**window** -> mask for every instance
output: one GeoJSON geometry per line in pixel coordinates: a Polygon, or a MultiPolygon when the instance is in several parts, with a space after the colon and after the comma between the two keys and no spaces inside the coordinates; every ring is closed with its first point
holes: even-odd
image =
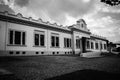
{"type": "Polygon", "coordinates": [[[80,48],[80,39],[76,39],[76,48],[80,48]]]}
{"type": "Polygon", "coordinates": [[[69,55],[69,52],[68,53],[69,55]]]}
{"type": "Polygon", "coordinates": [[[22,31],[10,30],[9,33],[9,44],[12,45],[25,45],[25,38],[26,36],[24,31],[22,31]]]}
{"type": "Polygon", "coordinates": [[[51,39],[51,46],[54,47],[59,47],[59,36],[54,34],[52,34],[51,39]]]}
{"type": "Polygon", "coordinates": [[[96,49],[98,49],[98,43],[95,43],[96,49]]]}
{"type": "Polygon", "coordinates": [[[41,52],[41,54],[44,54],[44,52],[41,52]]]}
{"type": "Polygon", "coordinates": [[[19,50],[18,52],[17,50],[16,54],[20,54],[19,50]]]}
{"type": "Polygon", "coordinates": [[[15,31],[15,44],[16,44],[20,45],[21,43],[21,32],[17,31],[15,31]]]}
{"type": "Polygon", "coordinates": [[[55,53],[56,52],[51,53],[54,55],[55,53]]]}
{"type": "Polygon", "coordinates": [[[55,47],[55,37],[53,35],[51,38],[51,46],[54,47],[55,47]]]}
{"type": "Polygon", "coordinates": [[[10,30],[10,37],[9,35],[10,39],[9,42],[10,40],[9,44],[13,44],[14,40],[13,39],[14,34],[13,36],[13,32],[14,31],[10,30]]]}
{"type": "Polygon", "coordinates": [[[90,43],[91,42],[87,41],[87,49],[90,49],[90,43]]]}
{"type": "Polygon", "coordinates": [[[56,37],[56,47],[59,47],[59,37],[56,37]]]}
{"type": "Polygon", "coordinates": [[[69,39],[67,37],[67,47],[69,47],[69,39]]]}
{"type": "Polygon", "coordinates": [[[22,54],[26,54],[26,52],[22,52],[22,54]]]}
{"type": "Polygon", "coordinates": [[[82,29],[84,26],[82,23],[81,25],[82,29]]]}
{"type": "Polygon", "coordinates": [[[94,49],[94,46],[92,41],[91,44],[91,49],[94,49]]]}
{"type": "Polygon", "coordinates": [[[39,52],[36,52],[36,54],[39,54],[39,52]]]}
{"type": "Polygon", "coordinates": [[[69,46],[72,47],[72,39],[69,39],[69,46]]]}
{"type": "Polygon", "coordinates": [[[35,31],[35,32],[34,36],[35,34],[34,38],[34,45],[37,46],[44,46],[45,44],[44,40],[45,40],[44,32],[40,31],[35,31]]]}
{"type": "Polygon", "coordinates": [[[38,46],[39,46],[39,34],[35,34],[35,45],[38,46]]]}
{"type": "Polygon", "coordinates": [[[67,47],[67,38],[64,38],[64,47],[67,47]]]}
{"type": "Polygon", "coordinates": [[[40,45],[43,46],[44,46],[44,35],[40,35],[40,45]]]}
{"type": "Polygon", "coordinates": [[[22,42],[24,46],[25,44],[25,32],[23,32],[22,35],[22,42]]]}
{"type": "Polygon", "coordinates": [[[104,49],[107,49],[107,47],[105,43],[104,45],[104,49]]]}
{"type": "Polygon", "coordinates": [[[9,54],[13,54],[13,51],[10,51],[9,54]]]}
{"type": "Polygon", "coordinates": [[[66,55],[66,52],[65,53],[66,55]]]}
{"type": "Polygon", "coordinates": [[[64,38],[64,47],[66,48],[70,48],[71,46],[71,39],[69,38],[64,38]]]}

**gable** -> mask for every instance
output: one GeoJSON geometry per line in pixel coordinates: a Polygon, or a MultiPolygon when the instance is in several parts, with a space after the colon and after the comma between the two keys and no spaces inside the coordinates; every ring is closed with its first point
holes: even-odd
{"type": "Polygon", "coordinates": [[[86,22],[82,19],[79,19],[76,24],[75,27],[76,28],[82,30],[89,31],[87,27],[87,26],[86,22]]]}

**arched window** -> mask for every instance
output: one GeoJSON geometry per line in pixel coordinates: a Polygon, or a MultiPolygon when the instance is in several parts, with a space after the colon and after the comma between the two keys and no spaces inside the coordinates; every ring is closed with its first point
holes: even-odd
{"type": "Polygon", "coordinates": [[[81,27],[84,28],[84,24],[82,22],[81,27]]]}

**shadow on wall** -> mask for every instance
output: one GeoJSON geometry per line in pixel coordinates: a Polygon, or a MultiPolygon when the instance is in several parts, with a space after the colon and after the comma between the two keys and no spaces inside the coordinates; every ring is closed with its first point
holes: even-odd
{"type": "Polygon", "coordinates": [[[67,74],[59,76],[58,76],[51,78],[45,80],[120,80],[120,74],[108,73],[108,72],[93,70],[81,70],[67,74]]]}

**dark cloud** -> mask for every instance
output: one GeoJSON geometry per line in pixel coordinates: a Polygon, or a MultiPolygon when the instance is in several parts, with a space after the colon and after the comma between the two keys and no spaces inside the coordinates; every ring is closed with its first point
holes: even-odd
{"type": "Polygon", "coordinates": [[[92,10],[90,9],[93,9],[94,7],[94,1],[90,1],[89,3],[85,3],[81,0],[73,0],[75,1],[71,0],[58,0],[57,5],[58,5],[58,9],[62,11],[63,12],[65,12],[74,17],[77,17],[87,13],[92,10]]]}
{"type": "MultiPolygon", "coordinates": [[[[94,5],[95,7],[96,0],[91,0],[88,2],[83,2],[83,0],[14,0],[14,7],[19,6],[21,9],[21,13],[22,11],[23,15],[27,15],[29,13],[34,13],[34,15],[39,16],[37,17],[43,18],[44,21],[44,17],[43,16],[47,15],[50,19],[55,21],[61,24],[65,24],[64,23],[66,19],[66,14],[75,18],[79,17],[90,12],[92,12],[93,9],[94,11],[94,5]],[[26,8],[27,11],[23,12],[25,10],[22,8],[26,8]]],[[[20,12],[20,9],[18,9],[14,8],[15,12],[20,12]]]]}
{"type": "Polygon", "coordinates": [[[15,0],[15,4],[21,7],[24,7],[28,5],[29,4],[29,0],[15,0]]]}
{"type": "Polygon", "coordinates": [[[81,0],[25,0],[25,3],[24,0],[16,0],[16,4],[17,2],[18,6],[22,6],[26,7],[28,11],[33,12],[34,12],[34,14],[40,17],[42,16],[41,13],[42,12],[43,12],[49,16],[49,18],[50,18],[55,21],[60,22],[60,24],[63,24],[64,21],[62,21],[66,19],[66,14],[67,14],[71,16],[76,18],[92,11],[94,8],[96,0],[91,0],[90,2],[86,3],[81,0]]]}
{"type": "Polygon", "coordinates": [[[101,17],[106,16],[110,15],[108,16],[110,16],[114,19],[115,19],[119,20],[120,18],[120,13],[101,13],[100,15],[101,17]]]}
{"type": "Polygon", "coordinates": [[[116,6],[112,6],[114,7],[109,6],[105,6],[107,10],[104,10],[104,7],[103,10],[98,12],[99,14],[94,15],[98,18],[107,16],[111,16],[112,18],[117,19],[119,20],[120,18],[119,14],[120,16],[120,5],[116,6]]]}
{"type": "MultiPolygon", "coordinates": [[[[108,37],[112,40],[116,38],[117,39],[120,40],[120,38],[118,39],[118,36],[120,36],[119,29],[117,29],[119,27],[120,23],[119,24],[120,16],[120,5],[115,7],[109,7],[109,11],[107,12],[101,10],[104,9],[105,6],[102,5],[103,7],[101,8],[101,4],[103,4],[98,1],[100,0],[89,0],[86,2],[83,0],[9,0],[10,2],[14,1],[14,5],[12,5],[12,9],[17,13],[18,12],[22,13],[24,16],[29,17],[29,16],[41,18],[45,21],[50,21],[52,20],[60,24],[68,24],[66,23],[69,18],[67,19],[66,17],[68,16],[76,19],[81,18],[85,16],[86,17],[86,21],[90,27],[91,31],[95,31],[99,33],[97,34],[102,34],[107,36],[105,37],[110,36],[108,37]],[[119,12],[112,12],[112,10],[119,10],[119,12]],[[117,28],[115,31],[113,27],[117,28]],[[113,21],[113,23],[110,22],[113,21]],[[103,34],[104,33],[105,31],[105,34],[103,34]]],[[[8,5],[10,6],[9,3],[8,5]]]]}

